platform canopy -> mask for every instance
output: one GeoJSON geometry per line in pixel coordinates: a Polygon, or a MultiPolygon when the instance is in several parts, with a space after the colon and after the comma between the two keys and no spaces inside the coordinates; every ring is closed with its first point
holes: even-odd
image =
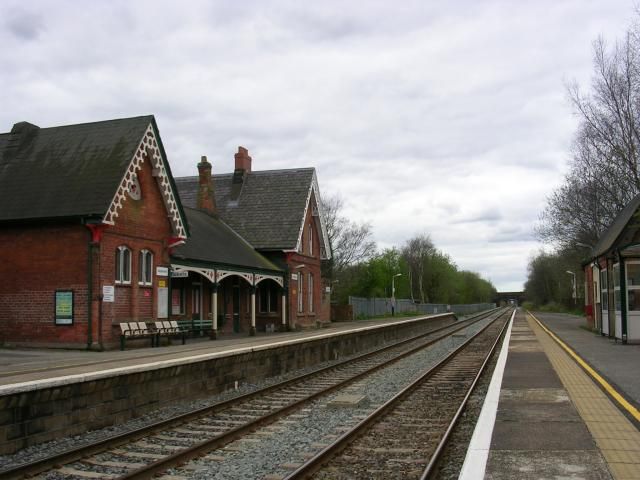
{"type": "Polygon", "coordinates": [[[218,283],[227,276],[236,275],[242,277],[253,286],[266,279],[271,279],[283,287],[285,272],[258,252],[245,240],[219,218],[201,210],[190,208],[184,208],[191,235],[186,243],[174,249],[171,255],[172,270],[176,273],[190,271],[201,274],[213,283],[218,283]]]}

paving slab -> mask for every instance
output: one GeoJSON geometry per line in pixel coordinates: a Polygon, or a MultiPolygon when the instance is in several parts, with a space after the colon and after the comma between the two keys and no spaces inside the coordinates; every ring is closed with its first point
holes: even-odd
{"type": "MultiPolygon", "coordinates": [[[[613,477],[617,480],[640,480],[640,432],[635,424],[630,421],[604,392],[600,383],[596,383],[597,374],[591,370],[588,374],[577,362],[583,360],[568,353],[565,347],[552,337],[553,334],[534,317],[530,316],[529,322],[560,378],[577,410],[588,428],[613,477]]],[[[610,385],[606,386],[607,391],[619,396],[619,393],[612,390],[610,385]]]]}
{"type": "Polygon", "coordinates": [[[539,339],[523,311],[518,311],[515,316],[493,429],[484,475],[484,479],[561,479],[608,480],[612,478],[603,456],[599,450],[590,431],[578,411],[539,339]]]}
{"type": "Polygon", "coordinates": [[[540,452],[532,451],[524,453],[520,450],[504,450],[491,453],[488,461],[485,479],[490,480],[529,480],[552,479],[611,480],[611,477],[601,456],[594,456],[592,450],[579,451],[548,451],[540,452]]]}
{"type": "Polygon", "coordinates": [[[640,407],[640,375],[638,371],[640,364],[640,344],[623,344],[612,339],[593,332],[587,329],[586,319],[580,316],[564,314],[532,312],[535,316],[610,382],[620,392],[637,407],[640,407]]]}
{"type": "Polygon", "coordinates": [[[529,351],[525,352],[514,351],[510,351],[508,357],[503,380],[503,388],[561,388],[562,384],[558,378],[544,352],[529,351]]]}

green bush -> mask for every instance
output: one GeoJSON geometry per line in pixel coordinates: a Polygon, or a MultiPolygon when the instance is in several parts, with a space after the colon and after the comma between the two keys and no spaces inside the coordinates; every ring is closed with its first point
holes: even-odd
{"type": "Polygon", "coordinates": [[[531,311],[535,310],[536,308],[533,302],[527,301],[526,301],[522,303],[522,308],[526,310],[531,311]]]}

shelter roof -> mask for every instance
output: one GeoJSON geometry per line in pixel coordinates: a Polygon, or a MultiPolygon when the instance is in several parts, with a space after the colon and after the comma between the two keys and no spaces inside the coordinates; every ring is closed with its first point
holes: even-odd
{"type": "MultiPolygon", "coordinates": [[[[258,250],[296,250],[301,234],[307,208],[318,208],[318,197],[315,168],[301,168],[247,172],[238,198],[232,198],[233,174],[213,175],[216,204],[220,217],[232,228],[258,250]],[[314,192],[315,205],[309,207],[309,200],[314,192]]],[[[176,178],[176,184],[183,204],[190,207],[196,207],[198,187],[198,176],[176,178]]],[[[327,237],[323,227],[321,235],[327,237]]]]}
{"type": "Polygon", "coordinates": [[[237,267],[253,270],[278,272],[282,270],[257,252],[254,248],[223,221],[201,210],[185,207],[185,212],[189,226],[190,236],[186,243],[175,248],[172,253],[173,258],[180,261],[188,261],[202,262],[218,266],[237,267]]]}
{"type": "Polygon", "coordinates": [[[634,197],[624,208],[618,215],[612,223],[601,236],[593,250],[593,257],[599,257],[605,254],[615,247],[622,235],[626,227],[627,227],[631,224],[633,219],[638,217],[638,210],[640,207],[640,194],[634,197]]]}

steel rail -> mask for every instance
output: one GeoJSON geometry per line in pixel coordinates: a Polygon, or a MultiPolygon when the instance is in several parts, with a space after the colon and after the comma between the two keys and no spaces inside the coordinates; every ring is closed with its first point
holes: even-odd
{"type": "MultiPolygon", "coordinates": [[[[58,465],[70,463],[115,447],[120,446],[150,435],[157,431],[181,425],[197,418],[222,411],[241,402],[247,401],[261,396],[271,392],[309,379],[340,367],[366,359],[420,339],[454,327],[455,323],[436,328],[421,334],[339,362],[248,393],[237,396],[212,405],[181,414],[126,432],[121,433],[98,441],[39,459],[32,462],[0,471],[0,479],[15,479],[33,476],[58,465]]],[[[495,309],[490,311],[477,314],[460,322],[458,327],[448,334],[434,339],[432,343],[440,340],[493,314],[500,309],[495,309]]],[[[431,343],[427,343],[417,348],[423,348],[431,343]]]]}
{"type": "Polygon", "coordinates": [[[516,310],[514,309],[510,319],[505,325],[496,339],[487,355],[461,403],[450,423],[446,431],[437,446],[422,474],[419,480],[427,480],[433,472],[435,467],[440,459],[443,452],[453,431],[457,424],[469,400],[492,357],[498,344],[509,324],[513,322],[516,310]]]}
{"type": "MultiPolygon", "coordinates": [[[[460,353],[475,339],[501,317],[501,315],[463,343],[399,392],[348,431],[339,436],[334,442],[324,448],[287,476],[282,480],[294,480],[307,479],[317,472],[333,457],[349,445],[369,427],[383,417],[405,398],[436,373],[460,353]]],[[[499,336],[501,336],[505,327],[503,327],[499,336]]]]}
{"type": "Polygon", "coordinates": [[[447,333],[408,350],[393,358],[368,369],[335,384],[325,388],[252,421],[182,450],[137,469],[117,477],[118,480],[135,480],[148,479],[168,469],[184,463],[225,445],[261,427],[269,424],[322,396],[344,387],[365,376],[369,375],[444,339],[465,328],[487,317],[473,319],[468,323],[447,333]]]}

